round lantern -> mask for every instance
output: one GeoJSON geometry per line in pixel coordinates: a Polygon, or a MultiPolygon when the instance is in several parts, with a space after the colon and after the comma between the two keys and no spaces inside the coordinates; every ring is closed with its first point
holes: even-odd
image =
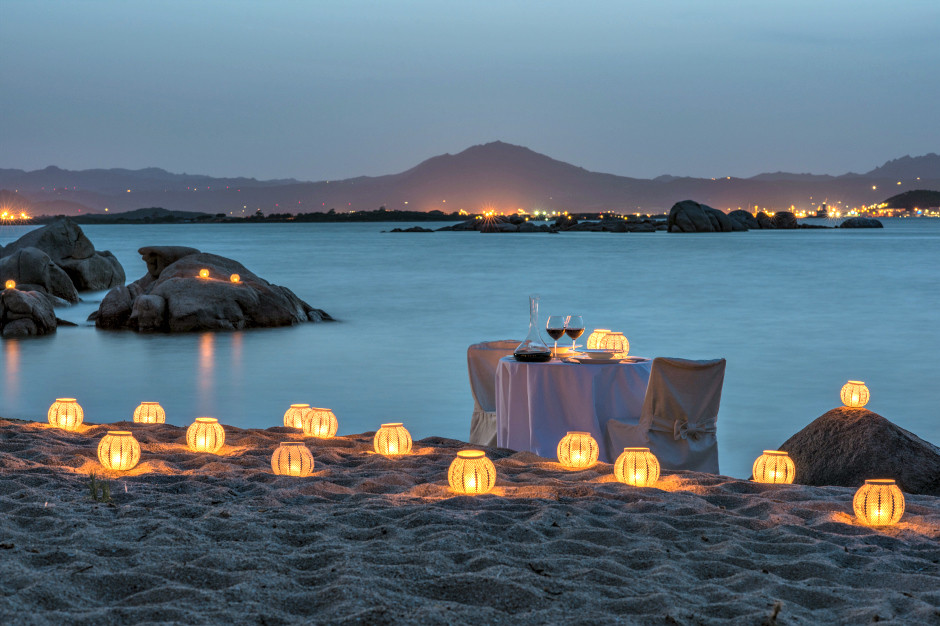
{"type": "Polygon", "coordinates": [[[567,469],[584,469],[592,467],[598,461],[599,449],[597,441],[587,432],[568,432],[560,441],[557,448],[557,455],[560,464],[567,469]]]}
{"type": "Polygon", "coordinates": [[[759,483],[782,484],[793,483],[795,476],[795,465],[787,452],[775,450],[765,450],[761,456],[754,462],[752,471],[754,481],[759,483]]]}
{"type": "Polygon", "coordinates": [[[616,460],[614,466],[614,472],[618,481],[634,486],[644,487],[652,485],[660,478],[660,464],[657,458],[651,453],[649,448],[634,447],[636,448],[624,448],[623,452],[616,460]]]}
{"type": "Polygon", "coordinates": [[[230,282],[235,283],[239,283],[241,279],[239,274],[234,274],[234,273],[230,275],[230,282]]]}
{"type": "Polygon", "coordinates": [[[456,457],[451,464],[448,471],[448,481],[452,489],[459,494],[474,495],[488,493],[495,486],[496,478],[496,470],[494,464],[486,457],[484,452],[479,450],[464,450],[458,452],[456,457]]]}
{"type": "Polygon", "coordinates": [[[905,508],[905,500],[903,494],[893,479],[869,479],[856,493],[853,498],[853,508],[858,519],[865,524],[872,526],[886,526],[896,524],[903,515],[905,508]]]}
{"type": "Polygon", "coordinates": [[[304,435],[320,438],[332,438],[336,433],[338,429],[338,421],[334,413],[329,408],[311,408],[303,415],[302,424],[304,435]]]}
{"type": "Polygon", "coordinates": [[[165,412],[158,402],[142,402],[135,410],[133,414],[133,422],[137,423],[152,424],[161,424],[166,422],[166,417],[165,412]]]}
{"type": "Polygon", "coordinates": [[[595,329],[589,336],[586,343],[586,349],[600,349],[599,342],[607,333],[612,332],[608,329],[595,329]]]}
{"type": "Polygon", "coordinates": [[[194,422],[187,430],[186,436],[189,449],[195,452],[204,452],[215,453],[221,449],[224,443],[225,437],[225,433],[223,427],[219,424],[217,419],[209,417],[197,417],[194,422]]]}
{"type": "Polygon", "coordinates": [[[6,280],[5,283],[5,289],[14,289],[16,288],[16,284],[14,280],[6,280]]]}
{"type": "Polygon", "coordinates": [[[83,422],[83,411],[81,407],[74,398],[59,398],[50,407],[47,414],[48,420],[51,425],[69,431],[76,431],[83,422]]]}
{"type": "Polygon", "coordinates": [[[868,389],[862,381],[854,381],[850,380],[841,388],[841,400],[846,407],[857,408],[864,407],[868,402],[870,398],[870,394],[868,389]]]}
{"type": "Polygon", "coordinates": [[[198,276],[203,279],[208,279],[209,277],[209,270],[204,268],[199,270],[199,272],[198,276]]]}
{"type": "Polygon", "coordinates": [[[118,471],[125,471],[131,469],[140,461],[141,449],[139,444],[130,431],[108,431],[99,443],[97,451],[99,460],[106,469],[118,471]]]}
{"type": "Polygon", "coordinates": [[[290,428],[303,429],[303,419],[305,415],[310,409],[310,404],[291,404],[289,409],[284,413],[284,426],[290,428]]]}
{"type": "Polygon", "coordinates": [[[272,455],[271,464],[273,472],[278,475],[305,477],[311,475],[314,465],[314,459],[310,450],[301,442],[281,442],[272,455]]]}
{"type": "Polygon", "coordinates": [[[376,453],[387,456],[401,455],[410,453],[412,446],[412,439],[410,433],[404,428],[402,423],[388,423],[382,425],[376,433],[374,437],[374,449],[376,453]]]}
{"type": "Polygon", "coordinates": [[[628,355],[630,346],[629,342],[622,332],[608,332],[598,340],[598,349],[605,350],[620,354],[624,356],[628,355]]]}

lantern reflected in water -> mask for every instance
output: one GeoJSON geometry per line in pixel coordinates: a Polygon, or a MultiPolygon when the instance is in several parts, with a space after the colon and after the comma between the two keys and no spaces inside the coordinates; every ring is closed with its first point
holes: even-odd
{"type": "Polygon", "coordinates": [[[612,332],[608,329],[595,329],[589,336],[586,343],[586,349],[600,349],[599,345],[600,341],[607,333],[612,332]]]}
{"type": "Polygon", "coordinates": [[[386,456],[391,456],[409,454],[412,448],[412,438],[409,432],[404,428],[402,423],[388,423],[382,425],[376,433],[374,437],[374,449],[376,453],[386,456]]]}
{"type": "Polygon", "coordinates": [[[787,452],[776,450],[765,450],[761,456],[756,459],[752,469],[754,481],[759,483],[780,484],[794,483],[795,473],[795,465],[787,452]]]}
{"type": "Polygon", "coordinates": [[[59,398],[50,407],[47,414],[48,422],[53,426],[69,431],[76,431],[83,422],[83,409],[74,398],[59,398]]]}
{"type": "Polygon", "coordinates": [[[303,429],[303,419],[306,413],[310,411],[310,404],[291,404],[289,409],[284,413],[284,426],[290,428],[303,429]]]}
{"type": "Polygon", "coordinates": [[[639,447],[625,448],[623,452],[616,460],[614,466],[614,472],[618,481],[634,486],[645,487],[650,486],[658,480],[660,475],[660,464],[657,458],[651,452],[649,448],[639,447]]]}
{"type": "Polygon", "coordinates": [[[854,381],[850,380],[841,388],[841,400],[846,407],[857,408],[864,407],[868,402],[870,398],[870,394],[868,389],[862,381],[854,381]]]}
{"type": "Polygon", "coordinates": [[[329,408],[311,408],[303,415],[302,422],[302,427],[305,436],[310,436],[320,438],[332,438],[336,433],[338,429],[338,421],[334,413],[329,408]]]}
{"type": "Polygon", "coordinates": [[[234,273],[230,275],[230,282],[235,283],[239,283],[241,279],[239,274],[234,274],[234,273]]]}
{"type": "Polygon", "coordinates": [[[217,419],[209,417],[197,417],[194,422],[187,430],[186,436],[189,449],[195,452],[202,452],[215,453],[221,449],[224,444],[225,438],[225,433],[223,427],[219,424],[217,419]]]}
{"type": "Polygon", "coordinates": [[[567,433],[561,440],[557,447],[557,455],[560,464],[567,469],[584,469],[592,467],[598,461],[599,449],[597,441],[587,432],[577,432],[573,431],[567,433]]]}
{"type": "Polygon", "coordinates": [[[6,280],[5,283],[5,289],[14,289],[16,288],[16,284],[14,280],[6,280]]]}
{"type": "Polygon", "coordinates": [[[869,479],[856,493],[853,498],[853,506],[856,516],[862,523],[872,526],[886,526],[895,524],[902,518],[905,508],[905,500],[903,494],[893,479],[869,479]]]}
{"type": "Polygon", "coordinates": [[[275,474],[302,477],[309,476],[312,472],[314,465],[314,459],[310,450],[301,442],[282,442],[274,452],[271,461],[272,470],[275,474]]]}
{"type": "Polygon", "coordinates": [[[136,466],[140,459],[141,449],[139,444],[130,431],[108,431],[98,444],[97,453],[99,460],[106,469],[118,471],[126,471],[136,466]]]}
{"type": "Polygon", "coordinates": [[[198,275],[200,278],[205,279],[209,278],[209,270],[204,268],[199,270],[199,274],[198,275]]]}
{"type": "Polygon", "coordinates": [[[622,332],[607,332],[598,342],[598,349],[610,351],[621,355],[625,357],[629,354],[630,343],[622,332]]]}
{"type": "Polygon", "coordinates": [[[161,424],[166,422],[166,417],[165,412],[158,402],[142,402],[135,410],[133,414],[133,422],[147,424],[161,424]]]}
{"type": "Polygon", "coordinates": [[[475,495],[487,493],[495,486],[496,478],[496,469],[493,463],[486,457],[484,452],[479,450],[465,450],[457,452],[457,456],[451,464],[448,471],[448,483],[457,494],[475,495]]]}

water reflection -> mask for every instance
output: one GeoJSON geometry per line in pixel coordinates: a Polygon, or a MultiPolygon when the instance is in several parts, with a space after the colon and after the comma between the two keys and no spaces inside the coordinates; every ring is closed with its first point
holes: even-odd
{"type": "Polygon", "coordinates": [[[3,341],[4,351],[4,396],[9,399],[13,399],[18,395],[19,389],[20,347],[19,341],[15,339],[7,339],[3,341]]]}
{"type": "Polygon", "coordinates": [[[199,345],[198,392],[197,402],[199,415],[209,416],[214,414],[215,401],[214,388],[215,353],[215,337],[213,333],[207,332],[201,335],[199,339],[199,345]]]}

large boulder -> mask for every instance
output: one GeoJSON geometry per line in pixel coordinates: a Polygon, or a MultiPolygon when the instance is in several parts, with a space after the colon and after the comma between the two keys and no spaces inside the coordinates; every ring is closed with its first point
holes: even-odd
{"type": "Polygon", "coordinates": [[[799,224],[795,214],[789,211],[779,211],[774,214],[772,218],[773,227],[777,229],[795,229],[799,228],[799,224]]]}
{"type": "Polygon", "coordinates": [[[0,334],[5,338],[34,336],[45,335],[56,331],[57,323],[52,301],[44,293],[36,291],[26,291],[15,288],[3,290],[0,294],[0,334]]]}
{"type": "Polygon", "coordinates": [[[903,492],[940,496],[940,449],[875,413],[863,408],[840,407],[825,413],[786,441],[779,449],[788,452],[796,467],[796,483],[821,486],[826,485],[860,487],[867,478],[895,478],[903,492]]]}
{"type": "Polygon", "coordinates": [[[668,231],[684,233],[703,232],[730,232],[736,230],[747,230],[742,228],[738,222],[734,221],[721,211],[691,200],[684,200],[673,205],[667,219],[668,231]]]}
{"type": "Polygon", "coordinates": [[[79,298],[76,288],[66,272],[60,267],[42,250],[32,247],[23,247],[0,259],[0,280],[4,281],[13,279],[22,291],[41,291],[72,304],[77,303],[79,298]]]}
{"type": "Polygon", "coordinates": [[[860,217],[853,217],[845,220],[838,226],[841,228],[883,228],[883,223],[874,218],[860,217]]]}
{"type": "Polygon", "coordinates": [[[761,226],[756,217],[748,211],[740,209],[729,212],[728,217],[734,222],[736,222],[743,227],[743,230],[754,229],[760,229],[761,226]]]}

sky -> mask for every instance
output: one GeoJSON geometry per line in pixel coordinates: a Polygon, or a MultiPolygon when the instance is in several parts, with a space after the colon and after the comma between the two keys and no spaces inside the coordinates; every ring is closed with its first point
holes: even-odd
{"type": "Polygon", "coordinates": [[[160,167],[175,173],[323,180],[402,172],[429,157],[500,139],[591,170],[643,178],[666,174],[703,177],[746,176],[775,171],[826,174],[868,171],[892,158],[940,151],[940,39],[940,1],[797,1],[495,1],[400,0],[380,2],[199,0],[149,2],[1,0],[0,11],[0,167],[31,170],[53,165],[69,169],[160,167]]]}

